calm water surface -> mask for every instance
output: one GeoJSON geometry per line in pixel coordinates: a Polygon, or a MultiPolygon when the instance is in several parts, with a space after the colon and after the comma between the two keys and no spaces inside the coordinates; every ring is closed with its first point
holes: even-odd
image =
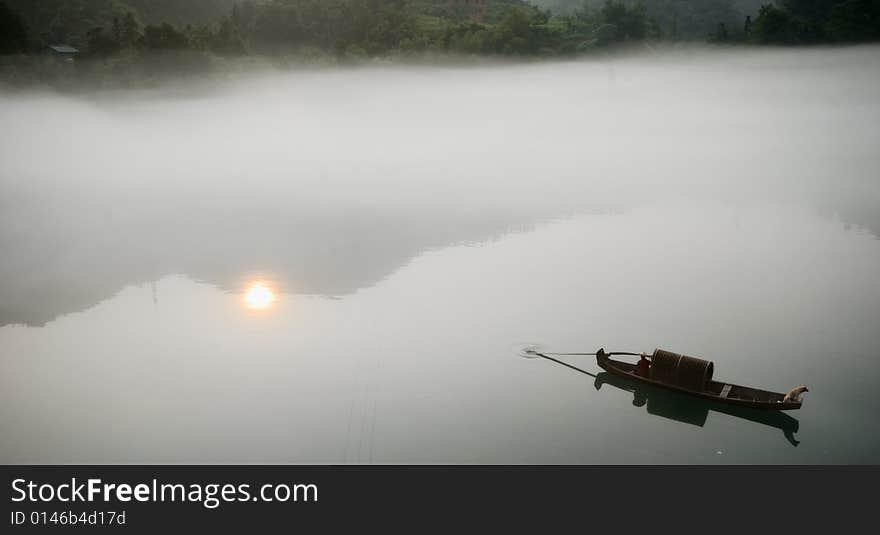
{"type": "Polygon", "coordinates": [[[359,463],[880,463],[880,277],[880,98],[880,48],[760,52],[686,51],[572,63],[473,68],[377,68],[264,75],[216,89],[66,97],[43,93],[0,96],[0,463],[266,462],[359,463]],[[810,387],[802,409],[780,417],[725,410],[611,380],[587,356],[567,359],[586,374],[548,361],[520,358],[519,352],[532,343],[551,351],[650,350],[659,347],[715,360],[716,379],[783,391],[803,382],[810,387]]]}

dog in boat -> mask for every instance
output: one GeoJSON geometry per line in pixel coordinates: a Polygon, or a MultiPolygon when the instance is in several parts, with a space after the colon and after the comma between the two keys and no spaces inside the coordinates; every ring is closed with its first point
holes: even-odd
{"type": "Polygon", "coordinates": [[[783,403],[787,403],[791,402],[795,403],[799,402],[802,394],[809,391],[805,385],[801,385],[795,388],[794,388],[787,393],[784,397],[782,401],[783,403]]]}

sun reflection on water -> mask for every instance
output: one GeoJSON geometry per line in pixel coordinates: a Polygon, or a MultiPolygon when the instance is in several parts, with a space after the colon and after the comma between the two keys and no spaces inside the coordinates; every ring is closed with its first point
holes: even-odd
{"type": "Polygon", "coordinates": [[[277,300],[275,292],[271,289],[267,283],[260,281],[256,281],[249,284],[244,294],[243,301],[244,305],[251,310],[265,310],[271,308],[277,300]]]}

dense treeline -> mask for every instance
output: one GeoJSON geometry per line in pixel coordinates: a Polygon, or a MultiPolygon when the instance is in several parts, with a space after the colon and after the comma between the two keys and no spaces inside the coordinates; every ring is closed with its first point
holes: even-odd
{"type": "MultiPolygon", "coordinates": [[[[880,39],[880,1],[875,0],[625,0],[629,6],[642,5],[648,17],[668,39],[710,39],[716,41],[747,41],[758,44],[809,44],[839,42],[866,42],[880,39]]],[[[558,13],[571,14],[584,6],[599,9],[606,0],[532,0],[538,5],[558,13]]]]}
{"type": "MultiPolygon", "coordinates": [[[[720,22],[728,25],[740,23],[746,15],[754,11],[748,3],[739,3],[734,0],[624,0],[629,7],[641,6],[647,18],[666,39],[683,40],[705,40],[720,22]]],[[[594,11],[602,8],[606,0],[532,0],[536,5],[550,10],[557,15],[569,15],[585,9],[594,11]]]]}
{"type": "Polygon", "coordinates": [[[830,42],[848,43],[874,41],[880,39],[880,0],[784,0],[776,4],[771,4],[762,6],[750,29],[748,37],[751,41],[762,44],[810,44],[830,42]]]}
{"type": "MultiPolygon", "coordinates": [[[[216,19],[199,24],[173,25],[167,22],[146,23],[140,11],[131,7],[150,4],[147,0],[47,0],[38,4],[27,3],[22,17],[36,27],[30,38],[32,48],[38,49],[52,43],[69,43],[93,57],[109,57],[117,54],[144,51],[193,50],[223,55],[280,55],[309,50],[346,57],[356,57],[425,51],[484,54],[554,54],[574,52],[618,42],[642,40],[663,33],[647,17],[644,7],[610,0],[596,9],[585,9],[557,17],[518,0],[496,0],[489,3],[477,20],[469,3],[454,4],[444,0],[266,0],[233,3],[229,11],[216,19]]],[[[213,0],[212,7],[224,4],[222,0],[213,0]]]]}
{"type": "MultiPolygon", "coordinates": [[[[880,39],[880,0],[780,0],[764,5],[758,0],[532,0],[546,6],[557,6],[556,12],[518,0],[458,0],[123,0],[0,0],[0,55],[44,52],[49,44],[67,43],[80,49],[79,62],[93,64],[79,69],[112,71],[116,75],[134,70],[132,65],[146,65],[147,71],[162,63],[155,59],[175,57],[178,68],[194,72],[220,58],[271,58],[312,57],[350,59],[379,56],[430,53],[543,56],[573,54],[627,42],[691,39],[762,44],[806,44],[830,42],[862,42],[880,39]]],[[[17,74],[23,72],[25,60],[3,61],[0,68],[14,63],[17,74]]]]}
{"type": "Polygon", "coordinates": [[[24,22],[20,15],[0,1],[0,54],[12,54],[25,52],[28,48],[28,39],[26,27],[24,22]]]}
{"type": "Polygon", "coordinates": [[[114,19],[132,13],[141,25],[168,23],[182,28],[188,24],[211,24],[229,13],[236,0],[3,0],[9,8],[18,13],[29,28],[31,45],[35,47],[61,42],[84,46],[88,32],[96,28],[109,26],[114,19]]]}

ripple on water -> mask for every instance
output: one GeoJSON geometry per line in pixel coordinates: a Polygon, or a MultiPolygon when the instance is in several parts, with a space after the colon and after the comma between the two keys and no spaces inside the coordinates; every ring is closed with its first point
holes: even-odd
{"type": "Polygon", "coordinates": [[[543,346],[539,344],[529,343],[518,343],[513,348],[513,352],[517,357],[530,359],[539,358],[538,353],[543,351],[543,346]]]}

